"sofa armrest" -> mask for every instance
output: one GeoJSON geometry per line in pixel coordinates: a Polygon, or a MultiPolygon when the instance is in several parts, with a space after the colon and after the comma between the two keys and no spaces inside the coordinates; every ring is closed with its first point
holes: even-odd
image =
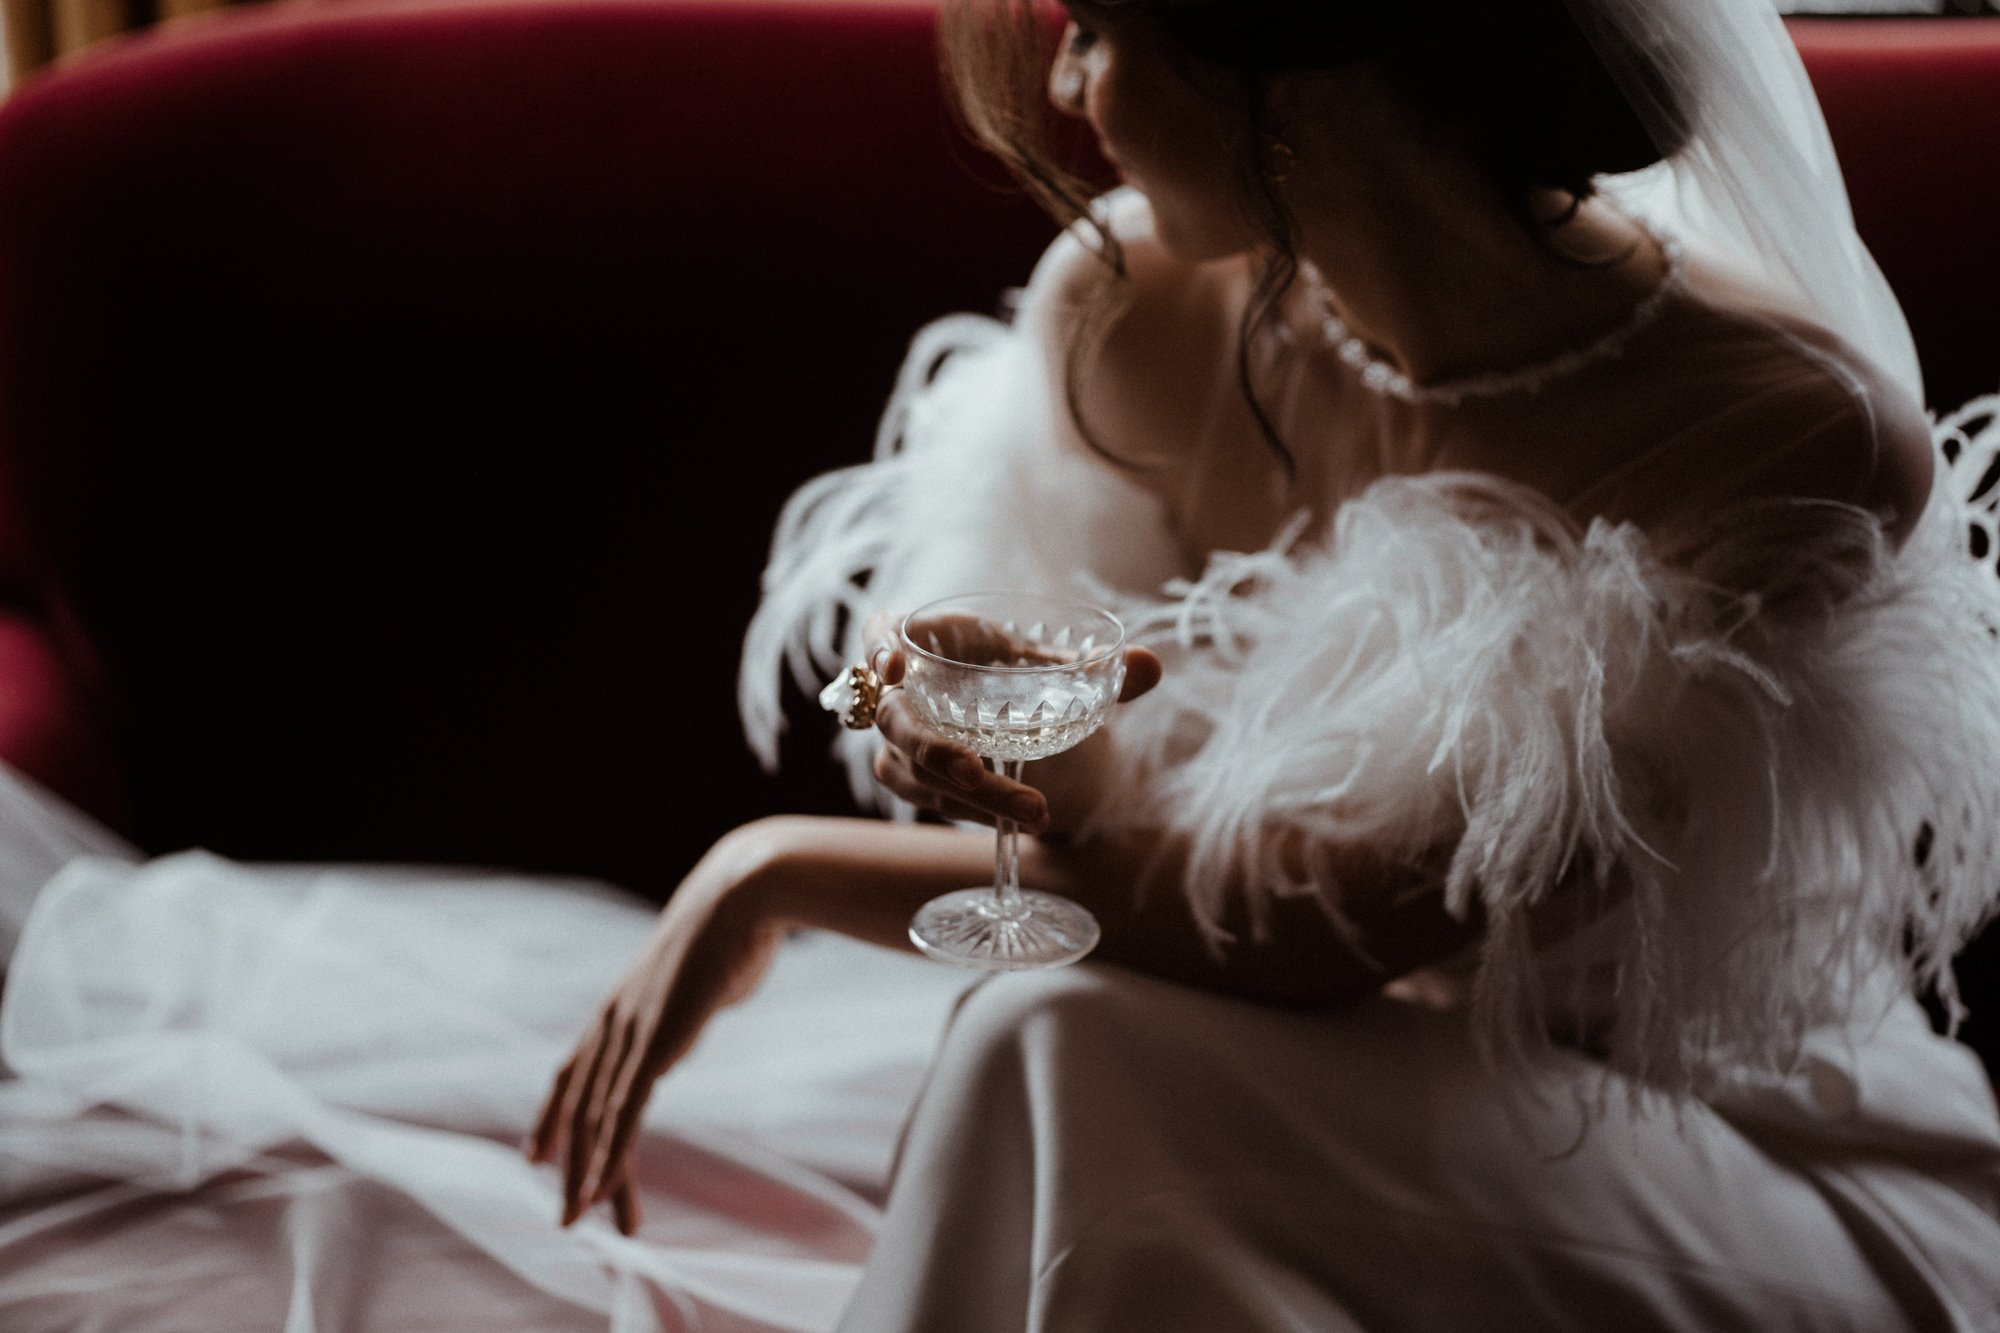
{"type": "Polygon", "coordinates": [[[103,724],[90,707],[58,647],[56,635],[39,617],[17,606],[0,606],[0,758],[89,814],[117,828],[123,809],[122,778],[103,724]]]}

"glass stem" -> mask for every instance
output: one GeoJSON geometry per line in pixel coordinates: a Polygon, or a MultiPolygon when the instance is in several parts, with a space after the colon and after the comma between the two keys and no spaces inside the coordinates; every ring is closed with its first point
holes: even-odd
{"type": "MultiPolygon", "coordinates": [[[[1009,919],[1019,916],[1023,911],[1018,862],[1018,825],[1011,819],[1001,818],[996,823],[995,891],[1002,916],[1009,919]]],[[[1024,762],[1018,759],[1006,760],[994,758],[995,771],[1014,781],[1019,781],[1024,762]]]]}

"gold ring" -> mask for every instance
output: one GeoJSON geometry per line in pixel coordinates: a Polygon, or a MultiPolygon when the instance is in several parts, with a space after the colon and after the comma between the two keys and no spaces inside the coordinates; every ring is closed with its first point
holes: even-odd
{"type": "Polygon", "coordinates": [[[874,726],[876,711],[883,689],[882,678],[866,663],[857,663],[842,671],[820,692],[819,701],[823,708],[838,715],[842,725],[851,730],[868,730],[874,726]]]}

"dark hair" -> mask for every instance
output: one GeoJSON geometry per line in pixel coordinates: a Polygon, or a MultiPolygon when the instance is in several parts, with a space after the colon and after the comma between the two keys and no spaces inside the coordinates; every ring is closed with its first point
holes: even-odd
{"type": "MultiPolygon", "coordinates": [[[[1073,0],[1079,9],[1143,14],[1190,65],[1224,74],[1241,95],[1240,203],[1272,248],[1238,331],[1238,376],[1259,426],[1289,468],[1292,460],[1254,391],[1250,347],[1298,272],[1290,211],[1263,168],[1265,95],[1272,80],[1372,61],[1411,108],[1455,135],[1509,201],[1522,225],[1544,243],[1594,191],[1594,178],[1650,166],[1683,146],[1686,117],[1655,67],[1643,58],[1626,61],[1637,84],[1621,89],[1574,18],[1565,0],[1073,0]],[[1530,195],[1543,187],[1568,193],[1572,207],[1551,222],[1534,217],[1530,195]],[[1665,141],[1655,137],[1634,108],[1635,100],[1653,110],[1665,141]]],[[[1088,304],[1067,350],[1065,387],[1070,413],[1094,448],[1104,453],[1082,419],[1079,385],[1082,360],[1115,316],[1116,284],[1125,275],[1118,243],[1087,211],[1090,188],[1058,151],[1043,88],[1057,30],[1033,0],[948,0],[939,29],[947,80],[964,123],[1064,226],[1083,220],[1094,231],[1108,268],[1097,298],[1088,304]]]]}

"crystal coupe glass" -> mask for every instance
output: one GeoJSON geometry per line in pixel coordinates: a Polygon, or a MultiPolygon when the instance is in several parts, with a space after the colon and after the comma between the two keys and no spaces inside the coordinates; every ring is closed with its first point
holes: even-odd
{"type": "MultiPolygon", "coordinates": [[[[906,668],[902,684],[930,727],[988,759],[996,770],[1018,781],[1024,762],[1068,750],[1099,729],[1124,684],[1124,629],[1112,615],[1085,602],[1025,593],[971,593],[932,602],[906,616],[901,633],[906,668]]],[[[1098,943],[1099,927],[1089,911],[1064,897],[1019,887],[1016,824],[1004,818],[997,823],[995,883],[945,894],[922,907],[910,925],[910,938],[926,955],[961,966],[993,972],[1055,967],[1081,959],[1098,943]]]]}

